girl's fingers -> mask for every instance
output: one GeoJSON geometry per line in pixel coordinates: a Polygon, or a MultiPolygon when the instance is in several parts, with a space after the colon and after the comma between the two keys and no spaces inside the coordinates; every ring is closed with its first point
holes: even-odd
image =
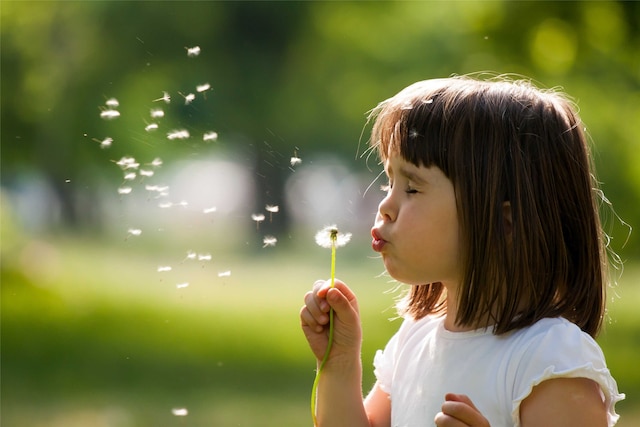
{"type": "Polygon", "coordinates": [[[467,395],[449,393],[445,397],[445,401],[442,406],[442,411],[436,416],[435,420],[437,427],[469,426],[474,427],[490,427],[488,422],[475,406],[467,395]]]}

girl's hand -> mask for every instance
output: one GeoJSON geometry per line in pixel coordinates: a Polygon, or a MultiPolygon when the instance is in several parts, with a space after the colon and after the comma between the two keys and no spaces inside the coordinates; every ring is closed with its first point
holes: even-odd
{"type": "Polygon", "coordinates": [[[445,395],[445,401],[442,406],[442,412],[438,413],[435,418],[435,423],[437,427],[490,427],[488,420],[482,415],[472,402],[466,395],[449,393],[445,395]]]}
{"type": "Polygon", "coordinates": [[[301,327],[312,351],[318,361],[322,360],[328,344],[329,326],[329,314],[330,308],[334,308],[334,334],[332,347],[327,363],[343,357],[351,358],[360,356],[361,336],[361,327],[357,300],[355,294],[341,281],[335,280],[334,288],[330,288],[330,281],[316,281],[312,290],[306,293],[304,298],[305,304],[300,311],[301,327]]]}

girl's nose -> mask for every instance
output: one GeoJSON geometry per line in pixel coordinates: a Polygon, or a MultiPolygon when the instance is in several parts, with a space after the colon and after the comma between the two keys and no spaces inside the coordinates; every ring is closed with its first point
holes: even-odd
{"type": "Polygon", "coordinates": [[[391,222],[395,221],[396,216],[397,212],[397,209],[391,196],[391,192],[389,192],[380,203],[378,207],[378,215],[379,219],[381,219],[385,222],[391,222]]]}

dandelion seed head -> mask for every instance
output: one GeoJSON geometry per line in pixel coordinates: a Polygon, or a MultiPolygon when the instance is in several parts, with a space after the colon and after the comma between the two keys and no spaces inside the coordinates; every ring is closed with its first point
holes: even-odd
{"type": "Polygon", "coordinates": [[[260,213],[261,214],[252,214],[251,216],[252,220],[258,222],[258,223],[264,221],[265,219],[265,215],[260,213]]]}
{"type": "Polygon", "coordinates": [[[201,52],[201,48],[199,46],[195,46],[193,47],[187,47],[187,53],[188,57],[194,57],[198,56],[201,52]]]}
{"type": "Polygon", "coordinates": [[[132,191],[132,187],[126,186],[122,186],[117,189],[118,194],[122,195],[126,195],[131,193],[132,191]]]}
{"type": "Polygon", "coordinates": [[[291,166],[294,166],[300,164],[302,161],[302,159],[294,156],[295,157],[291,157],[290,162],[291,166]]]}
{"type": "Polygon", "coordinates": [[[181,94],[185,99],[185,105],[188,105],[195,100],[195,94],[191,93],[190,93],[186,95],[181,94]]]}
{"type": "Polygon", "coordinates": [[[275,205],[266,205],[265,210],[271,213],[275,213],[279,212],[279,206],[275,205]]]}
{"type": "Polygon", "coordinates": [[[277,242],[277,238],[273,236],[265,236],[263,240],[263,248],[265,248],[269,246],[275,246],[277,242]]]}
{"type": "Polygon", "coordinates": [[[209,131],[211,132],[206,132],[203,136],[203,141],[207,142],[216,141],[218,138],[218,133],[213,131],[209,131]]]}
{"type": "Polygon", "coordinates": [[[340,233],[336,225],[330,225],[317,232],[315,236],[315,240],[318,245],[325,248],[330,248],[333,246],[337,247],[341,247],[345,245],[350,241],[352,234],[350,233],[340,233]]]}
{"type": "Polygon", "coordinates": [[[197,85],[196,87],[196,91],[200,93],[203,92],[207,91],[211,89],[211,85],[208,83],[203,83],[205,84],[197,85]]]}
{"type": "Polygon", "coordinates": [[[172,267],[170,266],[160,266],[157,268],[157,272],[168,272],[172,270],[172,267]]]}

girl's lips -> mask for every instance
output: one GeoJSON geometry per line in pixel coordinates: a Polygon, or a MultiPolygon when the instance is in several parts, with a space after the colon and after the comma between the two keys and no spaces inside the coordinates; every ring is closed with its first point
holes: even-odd
{"type": "Polygon", "coordinates": [[[377,252],[381,252],[387,242],[380,236],[380,234],[377,229],[372,229],[371,236],[372,234],[372,249],[377,252]]]}

